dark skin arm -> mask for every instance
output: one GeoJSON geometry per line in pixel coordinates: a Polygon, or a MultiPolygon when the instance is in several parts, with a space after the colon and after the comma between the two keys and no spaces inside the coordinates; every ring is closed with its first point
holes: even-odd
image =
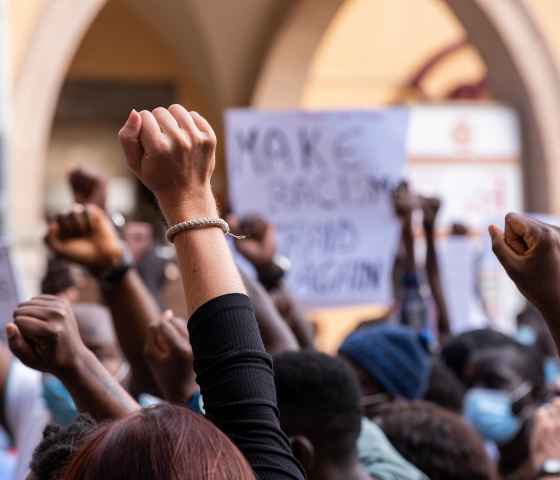
{"type": "Polygon", "coordinates": [[[412,215],[414,211],[418,206],[418,198],[411,192],[407,182],[402,182],[393,193],[393,200],[395,211],[402,224],[402,228],[401,241],[404,247],[405,255],[403,265],[404,273],[415,273],[417,269],[416,264],[415,254],[414,235],[412,223],[412,215]]]}
{"type": "Polygon", "coordinates": [[[314,339],[315,335],[312,323],[308,321],[304,313],[293,296],[283,287],[281,287],[269,292],[279,313],[286,322],[295,336],[300,348],[305,349],[310,348],[314,348],[314,339]]]}
{"type": "Polygon", "coordinates": [[[527,216],[518,214],[507,214],[505,221],[505,231],[493,225],[489,229],[494,252],[507,273],[523,295],[539,310],[547,323],[555,341],[557,348],[560,348],[560,232],[557,228],[532,219],[527,216]]]}
{"type": "Polygon", "coordinates": [[[130,269],[120,282],[115,283],[109,288],[102,289],[106,303],[111,312],[116,333],[121,347],[132,369],[132,376],[130,388],[132,393],[151,392],[160,393],[144,356],[144,346],[147,338],[150,325],[158,323],[161,315],[160,308],[135,269],[130,269]]]}
{"type": "MultiPolygon", "coordinates": [[[[160,393],[154,380],[144,357],[144,347],[150,325],[159,321],[161,313],[157,303],[143,283],[137,272],[132,267],[122,278],[102,288],[107,305],[111,311],[116,332],[122,351],[131,365],[132,375],[130,388],[133,394],[144,392],[160,393]]],[[[56,253],[69,260],[83,266],[92,272],[99,278],[107,271],[121,263],[124,255],[124,247],[110,220],[100,208],[94,205],[77,206],[70,214],[58,216],[56,221],[50,224],[46,242],[56,253]]]]}
{"type": "MultiPolygon", "coordinates": [[[[280,313],[282,323],[291,329],[291,337],[295,338],[298,347],[306,348],[313,345],[313,329],[283,284],[282,279],[284,272],[274,261],[277,251],[277,241],[274,226],[259,216],[253,215],[239,219],[231,214],[228,219],[233,230],[245,236],[247,238],[236,240],[236,248],[254,267],[258,274],[259,282],[252,282],[254,287],[247,283],[250,279],[244,278],[250,297],[257,310],[257,316],[268,352],[273,352],[268,347],[272,339],[286,338],[287,333],[281,333],[287,329],[274,319],[280,313]],[[261,313],[269,317],[265,324],[273,326],[277,333],[269,338],[269,332],[262,331],[264,323],[260,320],[261,313]],[[271,306],[265,291],[261,291],[263,287],[272,297],[273,301],[271,306]]],[[[274,352],[279,351],[276,346],[274,352]]]]}
{"type": "Polygon", "coordinates": [[[279,313],[269,295],[260,284],[241,272],[241,276],[255,310],[255,313],[263,341],[267,351],[272,354],[288,351],[298,350],[299,348],[297,340],[295,336],[279,313]]]}
{"type": "Polygon", "coordinates": [[[439,266],[435,241],[435,222],[440,206],[440,201],[435,198],[422,198],[423,220],[423,225],[426,238],[426,268],[428,280],[437,311],[437,322],[440,341],[444,341],[450,332],[450,327],[448,313],[440,275],[439,266]]]}
{"type": "Polygon", "coordinates": [[[166,311],[163,315],[161,321],[150,326],[149,335],[145,347],[146,359],[156,381],[165,399],[170,402],[184,406],[199,389],[195,381],[195,375],[193,367],[193,352],[185,319],[175,317],[171,311],[166,311]]]}
{"type": "Polygon", "coordinates": [[[11,351],[28,367],[55,375],[63,382],[81,411],[90,413],[95,419],[102,420],[121,418],[138,409],[138,405],[100,363],[92,352],[87,349],[81,339],[76,321],[70,305],[66,300],[54,296],[42,295],[18,306],[14,314],[14,322],[7,325],[6,331],[11,351]]]}

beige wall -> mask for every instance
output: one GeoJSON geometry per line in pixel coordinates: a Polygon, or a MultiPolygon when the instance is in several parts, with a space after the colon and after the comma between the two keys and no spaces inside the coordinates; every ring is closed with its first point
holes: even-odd
{"type": "MultiPolygon", "coordinates": [[[[305,92],[304,103],[307,107],[351,107],[383,105],[393,101],[400,88],[423,62],[444,47],[462,38],[464,34],[462,27],[449,11],[443,2],[431,0],[393,0],[389,2],[366,0],[350,0],[344,5],[328,30],[316,55],[305,92]]],[[[444,92],[459,81],[478,80],[486,69],[474,49],[465,49],[445,62],[430,76],[426,85],[429,92],[436,95],[444,92]]]]}

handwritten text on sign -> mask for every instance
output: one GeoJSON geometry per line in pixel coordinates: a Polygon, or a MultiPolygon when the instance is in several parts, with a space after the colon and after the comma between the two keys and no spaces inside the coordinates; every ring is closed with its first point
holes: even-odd
{"type": "Polygon", "coordinates": [[[400,230],[390,200],[390,193],[402,177],[405,160],[405,139],[408,119],[406,109],[393,109],[382,111],[334,112],[258,112],[250,110],[231,110],[226,115],[226,134],[230,195],[233,210],[239,215],[259,213],[277,226],[280,253],[293,261],[288,284],[301,300],[312,305],[329,305],[359,303],[391,303],[390,275],[399,238],[400,230]]]}

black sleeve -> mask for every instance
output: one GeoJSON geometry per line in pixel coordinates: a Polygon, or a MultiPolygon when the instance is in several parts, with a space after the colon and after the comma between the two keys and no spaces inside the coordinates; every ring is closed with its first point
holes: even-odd
{"type": "Polygon", "coordinates": [[[194,366],[203,399],[206,416],[226,434],[245,456],[260,480],[303,480],[305,476],[301,467],[293,455],[287,438],[280,428],[271,358],[265,351],[250,300],[245,294],[228,294],[211,300],[196,311],[189,320],[188,327],[195,360],[194,366]]]}

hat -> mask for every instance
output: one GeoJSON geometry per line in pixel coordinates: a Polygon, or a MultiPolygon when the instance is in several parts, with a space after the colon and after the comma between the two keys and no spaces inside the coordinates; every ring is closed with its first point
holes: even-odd
{"type": "Polygon", "coordinates": [[[346,338],[338,351],[368,373],[379,385],[383,386],[386,392],[396,396],[412,400],[421,398],[427,390],[431,368],[430,357],[419,337],[414,330],[399,325],[380,325],[359,329],[346,338]]]}

